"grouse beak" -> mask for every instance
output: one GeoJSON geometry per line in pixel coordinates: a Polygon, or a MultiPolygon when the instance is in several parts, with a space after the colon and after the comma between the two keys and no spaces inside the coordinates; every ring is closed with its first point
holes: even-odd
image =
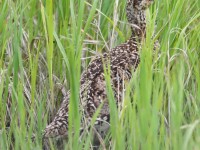
{"type": "Polygon", "coordinates": [[[141,4],[143,7],[143,9],[147,9],[154,1],[155,0],[143,0],[141,4]]]}

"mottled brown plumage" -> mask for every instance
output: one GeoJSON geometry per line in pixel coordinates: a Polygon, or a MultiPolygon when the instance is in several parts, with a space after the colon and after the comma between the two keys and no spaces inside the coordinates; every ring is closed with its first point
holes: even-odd
{"type": "MultiPolygon", "coordinates": [[[[139,63],[139,52],[138,52],[141,42],[145,37],[146,32],[145,9],[151,4],[153,0],[127,0],[127,18],[130,24],[131,24],[132,34],[128,41],[114,48],[109,52],[105,53],[101,56],[97,56],[89,65],[83,73],[81,77],[80,104],[84,111],[85,117],[90,120],[98,107],[102,102],[103,105],[99,115],[96,121],[95,126],[98,132],[106,132],[109,127],[110,116],[109,111],[109,107],[107,98],[106,93],[106,82],[104,78],[104,70],[103,63],[108,65],[110,65],[111,75],[111,83],[114,92],[117,105],[119,105],[123,98],[124,88],[127,82],[131,79],[132,73],[137,67],[139,63]]],[[[68,127],[68,107],[70,96],[70,91],[63,101],[59,110],[52,123],[49,124],[45,129],[44,134],[44,138],[55,137],[61,137],[67,135],[68,127]]]]}

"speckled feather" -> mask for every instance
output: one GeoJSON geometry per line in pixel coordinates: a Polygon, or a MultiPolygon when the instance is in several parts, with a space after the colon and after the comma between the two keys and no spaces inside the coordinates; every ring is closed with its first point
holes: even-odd
{"type": "MultiPolygon", "coordinates": [[[[103,105],[99,115],[95,123],[97,132],[106,132],[109,127],[110,116],[109,113],[109,106],[106,94],[106,83],[104,77],[104,72],[103,63],[110,65],[111,75],[111,83],[115,96],[117,106],[122,102],[124,90],[124,87],[126,87],[126,83],[131,79],[132,73],[137,67],[139,63],[139,49],[141,40],[145,37],[146,31],[145,10],[152,2],[152,0],[127,0],[127,18],[130,24],[131,24],[132,34],[131,38],[126,42],[114,48],[109,52],[96,57],[89,65],[83,73],[81,77],[80,101],[81,109],[82,107],[86,118],[90,120],[98,107],[102,102],[103,105]]],[[[68,108],[69,104],[70,92],[65,96],[60,108],[54,119],[52,123],[47,126],[44,131],[44,138],[55,137],[62,137],[67,135],[68,125],[68,108]]]]}

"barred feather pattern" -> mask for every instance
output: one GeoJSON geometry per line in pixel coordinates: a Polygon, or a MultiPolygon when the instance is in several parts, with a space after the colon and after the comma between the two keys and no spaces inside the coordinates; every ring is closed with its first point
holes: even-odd
{"type": "MultiPolygon", "coordinates": [[[[109,52],[96,57],[89,65],[86,69],[81,76],[81,80],[80,82],[81,86],[80,93],[80,105],[84,112],[85,117],[90,121],[99,106],[103,103],[103,105],[97,119],[96,118],[95,126],[96,130],[101,134],[106,132],[109,128],[110,114],[108,101],[106,91],[106,84],[104,72],[104,64],[110,65],[111,87],[112,85],[117,106],[121,104],[123,97],[124,92],[124,87],[126,87],[126,83],[131,79],[132,73],[137,67],[140,61],[139,56],[140,43],[143,37],[145,39],[145,30],[146,26],[145,15],[145,9],[151,4],[152,0],[127,0],[127,18],[130,24],[135,24],[138,27],[132,26],[132,35],[128,41],[114,48],[109,52]]],[[[56,137],[60,137],[67,136],[68,132],[68,111],[69,107],[70,91],[66,96],[65,96],[60,108],[53,121],[45,128],[43,136],[45,138],[56,137]]],[[[80,130],[84,129],[83,125],[80,130]]]]}

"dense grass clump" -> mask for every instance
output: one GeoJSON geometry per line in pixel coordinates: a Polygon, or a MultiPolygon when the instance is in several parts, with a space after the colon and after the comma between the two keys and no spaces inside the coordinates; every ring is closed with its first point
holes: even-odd
{"type": "MultiPolygon", "coordinates": [[[[117,1],[99,0],[59,0],[55,1],[49,0],[22,0],[18,1],[4,0],[0,2],[0,149],[42,149],[42,131],[55,114],[62,100],[63,95],[69,90],[71,91],[70,116],[70,123],[69,140],[64,144],[67,149],[91,149],[91,134],[84,136],[81,143],[79,141],[80,113],[78,108],[79,100],[80,75],[95,54],[106,51],[128,39],[130,35],[130,30],[127,23],[125,10],[126,0],[117,1]],[[74,128],[76,132],[72,134],[74,128]]],[[[149,19],[147,26],[147,37],[141,49],[141,62],[131,81],[128,86],[121,111],[116,108],[108,74],[106,77],[108,94],[111,111],[111,127],[109,136],[113,139],[107,143],[102,140],[101,148],[114,149],[173,149],[177,150],[200,149],[200,53],[200,0],[165,0],[161,1],[156,0],[153,6],[146,12],[149,19]],[[153,43],[158,39],[160,43],[160,48],[153,52],[153,43]],[[157,25],[154,40],[152,38],[155,21],[157,25]]],[[[51,144],[54,149],[55,145],[51,144]]]]}

